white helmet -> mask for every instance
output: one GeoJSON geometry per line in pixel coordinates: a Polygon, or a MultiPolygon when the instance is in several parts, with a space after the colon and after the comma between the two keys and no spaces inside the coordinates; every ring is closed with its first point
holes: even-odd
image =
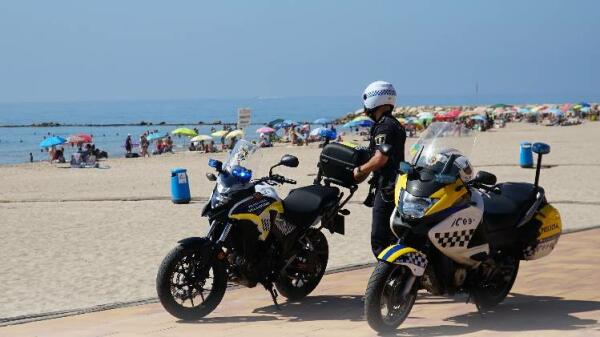
{"type": "Polygon", "coordinates": [[[459,170],[459,174],[463,182],[468,182],[472,179],[473,173],[473,169],[469,161],[465,156],[461,155],[456,159],[454,163],[458,168],[459,170]]]}
{"type": "Polygon", "coordinates": [[[368,109],[372,109],[384,105],[390,105],[395,106],[396,100],[396,92],[392,84],[388,82],[382,81],[375,81],[368,85],[364,91],[363,96],[363,101],[364,107],[368,109]]]}

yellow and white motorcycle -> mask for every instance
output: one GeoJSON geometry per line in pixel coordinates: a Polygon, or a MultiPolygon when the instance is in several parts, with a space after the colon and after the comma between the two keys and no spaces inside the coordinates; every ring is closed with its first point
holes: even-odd
{"type": "Polygon", "coordinates": [[[561,235],[562,225],[559,212],[546,201],[544,189],[538,185],[542,156],[550,152],[550,145],[535,142],[533,149],[538,157],[534,184],[509,182],[497,184],[493,174],[481,170],[472,178],[473,171],[466,154],[474,144],[474,133],[453,123],[433,123],[421,137],[412,149],[414,156],[411,163],[403,162],[400,166],[401,175],[397,180],[395,192],[396,207],[391,218],[391,228],[398,241],[378,255],[378,264],[370,277],[365,299],[365,315],[370,327],[381,332],[396,329],[406,318],[415,302],[418,290],[423,289],[435,295],[452,295],[460,292],[469,294],[479,309],[489,308],[502,302],[508,294],[517,276],[520,260],[534,260],[549,255],[561,235]]]}

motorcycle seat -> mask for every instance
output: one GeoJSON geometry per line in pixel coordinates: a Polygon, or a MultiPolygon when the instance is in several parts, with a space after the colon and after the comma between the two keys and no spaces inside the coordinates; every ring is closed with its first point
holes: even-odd
{"type": "Polygon", "coordinates": [[[332,202],[336,202],[339,189],[335,187],[318,185],[311,185],[299,188],[291,191],[287,197],[283,200],[284,210],[284,218],[291,223],[297,226],[308,226],[312,224],[321,213],[325,206],[332,202]]]}
{"type": "Polygon", "coordinates": [[[536,189],[533,184],[525,183],[503,183],[495,186],[499,191],[499,193],[488,193],[483,195],[484,207],[484,220],[487,232],[494,232],[514,228],[520,219],[535,201],[536,195],[536,189]]]}

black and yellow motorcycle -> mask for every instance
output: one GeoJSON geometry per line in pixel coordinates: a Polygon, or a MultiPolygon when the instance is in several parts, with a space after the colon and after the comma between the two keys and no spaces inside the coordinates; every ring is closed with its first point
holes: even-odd
{"type": "Polygon", "coordinates": [[[164,308],[175,317],[186,320],[200,319],[214,310],[223,298],[228,281],[251,288],[260,283],[270,292],[276,306],[278,293],[289,299],[298,300],[312,292],[319,283],[326,269],[329,251],[326,238],[321,230],[325,228],[332,233],[344,234],[344,216],[350,212],[342,208],[355,192],[356,184],[341,184],[351,190],[347,198],[334,184],[340,181],[323,177],[321,169],[314,184],[292,190],[285,199],[281,200],[273,186],[284,184],[295,184],[295,181],[273,173],[273,168],[279,166],[296,167],[299,163],[296,157],[289,155],[283,156],[280,162],[269,169],[268,176],[252,180],[253,172],[248,168],[261,159],[257,155],[259,147],[245,140],[239,140],[225,163],[210,159],[209,164],[217,172],[207,174],[208,179],[217,183],[201,215],[208,218],[210,226],[206,237],[192,237],[181,240],[167,255],[160,266],[156,280],[156,287],[159,299],[164,308]]]}
{"type": "Polygon", "coordinates": [[[550,146],[537,142],[532,147],[538,158],[534,184],[509,182],[497,184],[494,174],[480,171],[472,178],[473,170],[465,153],[474,145],[474,134],[468,130],[452,123],[432,123],[412,149],[414,156],[411,163],[404,162],[400,166],[401,175],[396,182],[395,197],[396,207],[391,218],[391,228],[398,241],[378,255],[379,261],[369,280],[365,298],[365,317],[374,330],[382,332],[395,329],[406,319],[416,299],[418,290],[423,289],[434,295],[452,295],[456,293],[467,293],[479,310],[498,305],[507,296],[517,276],[520,260],[534,260],[548,255],[557,243],[563,228],[559,212],[547,202],[544,189],[538,185],[542,156],[550,152],[550,146]]]}

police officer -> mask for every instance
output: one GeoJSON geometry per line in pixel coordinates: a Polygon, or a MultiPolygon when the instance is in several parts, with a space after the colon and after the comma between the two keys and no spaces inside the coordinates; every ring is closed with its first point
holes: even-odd
{"type": "MultiPolygon", "coordinates": [[[[400,162],[404,160],[404,148],[406,137],[406,133],[403,127],[391,114],[396,102],[396,92],[392,84],[384,81],[376,81],[367,86],[363,94],[364,110],[365,114],[376,122],[370,129],[370,140],[369,149],[371,153],[370,161],[354,169],[354,177],[357,182],[362,182],[373,172],[373,177],[370,181],[371,185],[370,194],[372,193],[372,217],[371,244],[373,253],[375,257],[393,241],[393,235],[390,228],[390,217],[395,206],[393,198],[397,172],[400,162]]],[[[371,202],[366,201],[365,203],[368,207],[371,202]]]]}

